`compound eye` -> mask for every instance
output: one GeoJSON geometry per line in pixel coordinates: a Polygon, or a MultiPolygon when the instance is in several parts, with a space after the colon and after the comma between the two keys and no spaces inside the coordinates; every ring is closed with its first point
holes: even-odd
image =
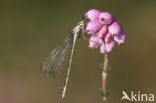
{"type": "Polygon", "coordinates": [[[82,20],[83,20],[86,18],[84,17],[79,18],[82,20]]]}

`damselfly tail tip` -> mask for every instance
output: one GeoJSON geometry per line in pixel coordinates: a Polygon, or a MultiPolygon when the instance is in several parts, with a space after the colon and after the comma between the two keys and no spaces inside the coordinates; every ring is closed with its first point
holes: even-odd
{"type": "Polygon", "coordinates": [[[62,97],[63,100],[65,98],[65,94],[62,94],[61,98],[62,97]]]}
{"type": "Polygon", "coordinates": [[[63,91],[61,96],[63,100],[65,97],[65,92],[63,91]]]}
{"type": "Polygon", "coordinates": [[[61,96],[63,100],[65,97],[66,90],[66,86],[64,86],[62,91],[62,95],[61,96]]]}

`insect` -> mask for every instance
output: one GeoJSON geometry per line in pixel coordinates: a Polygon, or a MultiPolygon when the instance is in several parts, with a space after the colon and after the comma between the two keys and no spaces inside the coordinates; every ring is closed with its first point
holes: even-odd
{"type": "Polygon", "coordinates": [[[60,69],[61,70],[64,68],[68,68],[67,71],[65,82],[62,92],[62,98],[66,97],[65,96],[67,85],[69,77],[71,66],[73,54],[76,41],[78,37],[82,37],[83,36],[85,39],[84,30],[86,19],[87,18],[82,17],[78,23],[74,26],[70,34],[67,35],[67,36],[62,43],[55,48],[47,58],[44,62],[43,65],[43,67],[41,68],[47,75],[51,76],[55,76],[60,73],[60,69]],[[83,35],[81,35],[82,33],[83,35]]]}

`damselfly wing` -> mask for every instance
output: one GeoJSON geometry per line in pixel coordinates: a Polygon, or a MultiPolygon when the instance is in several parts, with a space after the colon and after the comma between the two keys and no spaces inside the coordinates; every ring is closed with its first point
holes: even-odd
{"type": "Polygon", "coordinates": [[[54,77],[58,75],[61,71],[64,68],[68,67],[69,62],[71,53],[72,51],[73,41],[74,35],[72,34],[71,34],[67,35],[67,36],[62,43],[55,48],[43,63],[43,65],[42,69],[48,76],[52,76],[54,77]]]}
{"type": "Polygon", "coordinates": [[[70,71],[72,60],[74,49],[77,38],[80,34],[82,32],[84,32],[85,18],[81,18],[81,20],[73,27],[72,32],[68,35],[67,36],[63,42],[55,48],[45,61],[43,64],[42,70],[48,75],[51,76],[55,76],[60,73],[60,71],[64,68],[68,68],[67,73],[66,79],[65,82],[62,93],[62,98],[66,97],[65,96],[66,89],[67,85],[70,72],[70,71]]]}

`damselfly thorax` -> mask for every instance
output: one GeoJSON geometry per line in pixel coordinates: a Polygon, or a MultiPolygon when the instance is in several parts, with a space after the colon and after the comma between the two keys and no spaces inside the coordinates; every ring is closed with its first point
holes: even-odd
{"type": "Polygon", "coordinates": [[[67,36],[61,44],[57,46],[47,58],[44,62],[43,65],[42,70],[49,76],[55,76],[60,73],[60,71],[64,68],[68,68],[66,77],[65,82],[62,93],[62,98],[66,97],[65,96],[66,89],[69,77],[71,66],[73,54],[76,41],[78,37],[81,37],[81,33],[84,38],[85,38],[84,32],[84,28],[86,20],[83,16],[78,23],[74,26],[71,33],[67,35],[67,36]]]}
{"type": "Polygon", "coordinates": [[[72,31],[75,36],[76,33],[78,37],[82,37],[83,36],[84,40],[85,38],[84,31],[85,33],[84,29],[86,21],[87,20],[83,17],[81,17],[79,22],[73,27],[72,31]]]}

